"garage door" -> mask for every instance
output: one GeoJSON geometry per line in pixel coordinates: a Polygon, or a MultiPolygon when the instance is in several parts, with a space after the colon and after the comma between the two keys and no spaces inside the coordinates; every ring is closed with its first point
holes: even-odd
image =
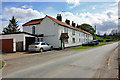
{"type": "Polygon", "coordinates": [[[35,37],[27,37],[25,38],[26,42],[26,51],[28,51],[28,46],[33,43],[35,42],[35,37]]]}
{"type": "Polygon", "coordinates": [[[2,44],[1,48],[2,46],[2,52],[13,52],[13,39],[1,39],[0,42],[0,44],[2,44]]]}

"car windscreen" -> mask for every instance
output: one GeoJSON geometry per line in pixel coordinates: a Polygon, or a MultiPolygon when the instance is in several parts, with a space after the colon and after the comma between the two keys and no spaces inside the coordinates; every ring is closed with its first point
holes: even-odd
{"type": "Polygon", "coordinates": [[[31,45],[39,45],[39,43],[34,43],[31,45]]]}

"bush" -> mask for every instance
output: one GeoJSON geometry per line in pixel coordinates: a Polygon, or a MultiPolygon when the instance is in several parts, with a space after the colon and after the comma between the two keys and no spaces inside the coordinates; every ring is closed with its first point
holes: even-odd
{"type": "Polygon", "coordinates": [[[103,42],[103,40],[98,40],[98,42],[103,42]]]}
{"type": "Polygon", "coordinates": [[[114,40],[106,40],[106,42],[109,42],[114,40]]]}

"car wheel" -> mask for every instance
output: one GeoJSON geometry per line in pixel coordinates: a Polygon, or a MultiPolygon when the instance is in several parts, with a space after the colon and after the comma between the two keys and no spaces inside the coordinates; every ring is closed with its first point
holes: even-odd
{"type": "Polygon", "coordinates": [[[40,50],[40,52],[43,52],[44,51],[42,47],[40,50]]]}
{"type": "Polygon", "coordinates": [[[54,48],[52,47],[49,49],[52,50],[54,48]]]}

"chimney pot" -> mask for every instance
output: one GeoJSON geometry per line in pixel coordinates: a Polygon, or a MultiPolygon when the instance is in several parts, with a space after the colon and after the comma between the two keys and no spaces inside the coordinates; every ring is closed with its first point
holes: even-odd
{"type": "Polygon", "coordinates": [[[56,16],[57,20],[62,21],[62,17],[61,14],[57,14],[57,18],[56,16]]]}
{"type": "Polygon", "coordinates": [[[70,24],[70,20],[66,19],[65,21],[69,26],[70,24]]]}
{"type": "Polygon", "coordinates": [[[76,23],[75,25],[74,21],[72,21],[72,26],[75,27],[76,23]]]}

